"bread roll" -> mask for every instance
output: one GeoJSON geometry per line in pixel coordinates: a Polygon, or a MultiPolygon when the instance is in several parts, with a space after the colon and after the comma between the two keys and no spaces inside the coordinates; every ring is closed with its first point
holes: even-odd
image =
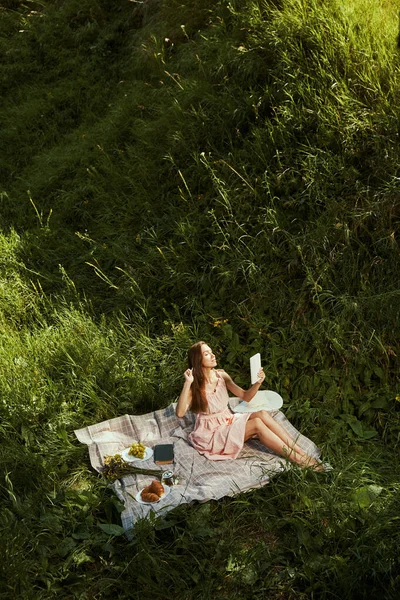
{"type": "Polygon", "coordinates": [[[146,492],[143,490],[141,494],[141,497],[144,502],[151,502],[149,503],[157,502],[160,498],[157,494],[149,492],[150,491],[146,492]]]}
{"type": "Polygon", "coordinates": [[[165,492],[164,487],[159,481],[155,480],[150,484],[150,489],[149,491],[156,494],[160,497],[164,495],[165,492]]]}

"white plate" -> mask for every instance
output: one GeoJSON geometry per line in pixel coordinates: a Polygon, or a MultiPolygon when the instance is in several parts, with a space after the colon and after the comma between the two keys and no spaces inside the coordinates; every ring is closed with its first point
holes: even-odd
{"type": "Polygon", "coordinates": [[[141,490],[136,494],[135,499],[138,503],[143,504],[152,505],[156,504],[165,498],[170,492],[170,487],[164,484],[163,483],[164,489],[164,494],[158,501],[154,502],[146,502],[142,500],[141,495],[142,492],[144,488],[141,490]]]}
{"type": "Polygon", "coordinates": [[[250,413],[255,412],[259,410],[277,410],[281,408],[283,404],[283,400],[281,396],[276,392],[268,390],[263,390],[256,393],[256,394],[250,402],[246,402],[242,401],[233,408],[232,407],[233,412],[238,413],[250,413]]]}
{"type": "Polygon", "coordinates": [[[137,461],[141,462],[146,461],[152,457],[153,455],[153,449],[149,447],[146,447],[145,452],[145,454],[143,458],[139,458],[129,454],[130,447],[125,449],[121,452],[121,454],[122,458],[127,462],[137,462],[137,461]]]}

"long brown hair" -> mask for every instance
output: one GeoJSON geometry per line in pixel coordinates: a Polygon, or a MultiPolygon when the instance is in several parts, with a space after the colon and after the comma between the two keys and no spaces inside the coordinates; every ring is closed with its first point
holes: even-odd
{"type": "Polygon", "coordinates": [[[202,363],[203,358],[202,353],[202,346],[206,344],[204,341],[199,341],[191,346],[188,351],[188,364],[190,369],[193,369],[193,374],[194,380],[191,387],[192,395],[192,400],[190,410],[195,413],[207,412],[208,404],[205,394],[205,380],[202,363]]]}

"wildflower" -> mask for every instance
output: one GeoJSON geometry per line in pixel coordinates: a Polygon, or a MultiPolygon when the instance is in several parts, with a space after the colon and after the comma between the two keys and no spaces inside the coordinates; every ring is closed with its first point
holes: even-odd
{"type": "Polygon", "coordinates": [[[219,327],[224,324],[227,323],[228,323],[228,319],[220,319],[222,320],[218,320],[214,321],[213,326],[215,327],[219,327]]]}
{"type": "Polygon", "coordinates": [[[156,476],[161,476],[162,472],[161,470],[147,469],[143,469],[132,466],[132,465],[124,460],[121,455],[118,453],[112,456],[104,456],[104,465],[101,472],[105,478],[111,482],[113,482],[127,475],[134,474],[142,474],[156,476]]]}

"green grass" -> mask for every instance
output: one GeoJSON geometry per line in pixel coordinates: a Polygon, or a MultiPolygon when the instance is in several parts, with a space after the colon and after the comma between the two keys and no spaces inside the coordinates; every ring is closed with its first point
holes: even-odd
{"type": "Polygon", "coordinates": [[[6,0],[0,10],[1,145],[0,150],[0,462],[1,598],[178,598],[361,599],[375,596],[397,599],[400,587],[398,554],[399,341],[399,93],[398,6],[394,0],[337,2],[290,0],[177,1],[45,0],[41,2],[6,0]],[[86,449],[75,440],[73,429],[125,413],[143,413],[168,405],[179,394],[187,347],[196,339],[208,339],[222,364],[240,385],[248,386],[248,357],[261,351],[270,388],[282,394],[286,416],[317,443],[336,469],[328,476],[291,470],[262,489],[207,505],[182,506],[155,523],[139,523],[132,542],[99,526],[119,522],[120,503],[91,470],[86,449]]]}

